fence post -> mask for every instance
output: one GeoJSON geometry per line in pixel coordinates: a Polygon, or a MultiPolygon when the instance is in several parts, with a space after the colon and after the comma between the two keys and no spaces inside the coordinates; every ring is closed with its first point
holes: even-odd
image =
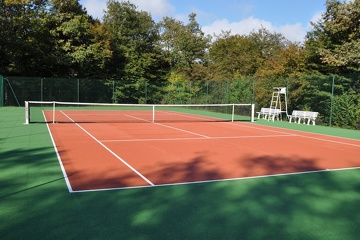
{"type": "Polygon", "coordinates": [[[229,102],[229,80],[226,80],[226,104],[230,103],[229,102]]]}
{"type": "Polygon", "coordinates": [[[332,117],[333,109],[334,93],[334,82],[335,76],[333,75],[332,79],[332,83],[331,98],[330,113],[330,122],[329,120],[330,124],[330,128],[332,125],[332,117]]]}
{"type": "Polygon", "coordinates": [[[147,85],[148,85],[147,81],[145,81],[145,98],[144,103],[147,104],[148,92],[147,93],[148,89],[147,85]]]}
{"type": "Polygon", "coordinates": [[[43,97],[44,87],[44,78],[41,78],[40,81],[40,100],[43,101],[44,101],[43,97]]]}
{"type": "Polygon", "coordinates": [[[255,78],[252,78],[252,99],[251,103],[254,104],[255,104],[255,78]]]}
{"type": "Polygon", "coordinates": [[[206,104],[208,104],[209,88],[209,83],[210,82],[206,81],[206,104]]]}
{"type": "Polygon", "coordinates": [[[192,104],[192,82],[190,79],[189,85],[189,89],[190,87],[189,92],[190,92],[189,96],[190,100],[190,104],[192,104]]]}
{"type": "Polygon", "coordinates": [[[112,102],[115,103],[115,80],[112,80],[112,102]]]}
{"type": "Polygon", "coordinates": [[[79,104],[80,100],[80,79],[77,79],[77,101],[79,104]]]}
{"type": "Polygon", "coordinates": [[[4,105],[4,89],[3,85],[4,87],[3,81],[3,77],[4,76],[0,75],[0,107],[3,107],[4,105]]]}

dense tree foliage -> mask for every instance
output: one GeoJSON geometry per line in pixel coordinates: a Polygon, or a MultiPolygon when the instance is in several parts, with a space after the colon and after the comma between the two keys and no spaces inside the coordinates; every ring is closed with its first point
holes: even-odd
{"type": "Polygon", "coordinates": [[[199,25],[196,21],[196,14],[189,14],[189,23],[185,26],[183,22],[170,18],[166,17],[158,24],[161,37],[159,42],[164,54],[172,67],[177,70],[186,72],[190,78],[192,75],[192,70],[197,63],[206,63],[206,53],[211,39],[203,33],[199,25]]]}
{"type": "MultiPolygon", "coordinates": [[[[306,61],[307,70],[312,72],[317,75],[308,81],[310,87],[305,88],[306,92],[311,94],[312,98],[304,102],[308,102],[309,107],[319,107],[319,103],[326,103],[319,111],[326,115],[326,111],[330,111],[329,107],[330,98],[329,94],[331,87],[335,89],[336,97],[334,103],[334,125],[346,127],[355,128],[359,126],[360,118],[360,106],[359,102],[360,96],[360,17],[360,0],[346,1],[342,2],[333,0],[327,0],[326,5],[326,10],[319,21],[313,24],[313,30],[307,34],[307,39],[305,43],[306,61]],[[341,120],[346,115],[352,119],[345,121],[341,120]],[[334,74],[331,78],[323,76],[324,75],[334,74]],[[332,85],[331,79],[336,79],[332,85]],[[348,111],[352,111],[351,115],[348,111]]],[[[324,119],[327,123],[330,119],[324,119]]]]}
{"type": "Polygon", "coordinates": [[[359,29],[360,21],[360,1],[358,0],[343,2],[327,0],[326,5],[326,12],[322,14],[322,19],[318,22],[313,24],[314,30],[308,33],[306,45],[310,58],[310,63],[321,63],[327,67],[321,66],[315,66],[315,68],[321,70],[325,73],[333,72],[334,73],[341,73],[345,71],[360,71],[360,33],[359,29]]]}
{"type": "Polygon", "coordinates": [[[319,29],[324,35],[324,41],[328,41],[330,44],[319,49],[319,53],[323,62],[335,67],[340,67],[340,70],[345,69],[359,71],[360,69],[360,33],[359,29],[360,15],[360,0],[350,1],[348,3],[332,2],[328,2],[326,12],[323,16],[323,21],[322,28],[319,29]]]}
{"type": "Polygon", "coordinates": [[[106,65],[107,62],[111,55],[109,47],[109,43],[105,34],[106,32],[101,29],[99,22],[93,20],[79,4],[77,0],[51,0],[51,8],[49,12],[51,24],[50,32],[54,43],[54,48],[52,54],[55,55],[54,60],[56,68],[53,73],[61,76],[80,77],[99,76],[106,65]]]}
{"type": "MultiPolygon", "coordinates": [[[[242,35],[225,32],[213,37],[205,35],[197,21],[195,13],[189,14],[187,23],[166,16],[156,24],[148,12],[138,10],[134,4],[126,1],[108,0],[105,14],[102,20],[93,19],[80,4],[78,0],[0,0],[0,74],[7,76],[15,76],[107,79],[106,84],[115,86],[114,102],[192,102],[205,91],[219,91],[211,101],[224,102],[254,101],[260,107],[269,105],[272,88],[276,86],[286,86],[289,91],[289,109],[311,109],[320,113],[319,122],[347,128],[360,128],[360,0],[343,1],[327,0],[325,4],[326,10],[319,21],[312,23],[313,29],[307,33],[306,39],[303,43],[291,42],[281,34],[262,28],[247,35],[242,35]],[[225,89],[235,89],[225,95],[219,93],[225,89]]],[[[211,99],[202,100],[207,102],[211,99]]]]}
{"type": "MultiPolygon", "coordinates": [[[[161,50],[157,44],[159,37],[158,31],[155,23],[147,12],[137,10],[136,6],[128,2],[109,1],[107,10],[104,17],[104,26],[109,33],[111,45],[112,55],[108,71],[108,76],[122,80],[127,80],[128,84],[118,84],[117,99],[122,101],[133,102],[144,102],[145,100],[141,98],[142,93],[145,89],[149,81],[153,83],[153,80],[163,80],[168,67],[164,58],[161,54],[161,50]]],[[[157,95],[152,98],[158,98],[161,96],[157,95]]],[[[148,86],[155,86],[153,84],[148,86]]]]}
{"type": "Polygon", "coordinates": [[[0,1],[0,54],[1,74],[38,75],[47,70],[52,59],[47,53],[52,51],[51,40],[47,25],[47,14],[45,10],[47,4],[46,0],[42,1],[12,1],[0,1]]]}
{"type": "Polygon", "coordinates": [[[228,32],[224,32],[222,35],[218,36],[216,40],[213,43],[209,53],[211,62],[210,62],[213,78],[218,79],[232,79],[235,77],[240,75],[245,76],[253,76],[256,72],[258,68],[258,60],[260,56],[259,48],[258,50],[256,43],[246,36],[232,35],[228,32]]]}

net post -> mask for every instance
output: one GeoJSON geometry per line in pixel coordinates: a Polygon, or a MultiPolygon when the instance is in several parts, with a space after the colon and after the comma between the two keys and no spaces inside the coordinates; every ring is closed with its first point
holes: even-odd
{"type": "Polygon", "coordinates": [[[152,105],[152,123],[155,123],[155,105],[152,105]]]}
{"type": "Polygon", "coordinates": [[[253,102],[251,105],[251,122],[254,122],[255,110],[255,105],[253,102]]]}
{"type": "Polygon", "coordinates": [[[25,124],[29,124],[30,121],[30,117],[29,113],[30,115],[29,106],[29,102],[27,101],[25,101],[25,124]]]}

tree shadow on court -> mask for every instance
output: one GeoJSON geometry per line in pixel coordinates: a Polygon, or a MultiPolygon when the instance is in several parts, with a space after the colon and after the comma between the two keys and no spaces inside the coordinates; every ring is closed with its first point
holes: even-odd
{"type": "MultiPolygon", "coordinates": [[[[346,173],[336,172],[324,172],[300,175],[282,176],[242,180],[157,187],[138,189],[103,192],[88,194],[74,194],[74,198],[81,202],[83,218],[92,220],[97,229],[107,239],[121,237],[128,239],[315,239],[355,239],[360,232],[358,225],[360,221],[358,204],[360,199],[360,180],[358,169],[346,173]],[[93,206],[91,209],[85,206],[93,206]],[[350,184],[346,181],[352,180],[350,184]]],[[[196,158],[184,166],[167,166],[162,174],[167,177],[170,170],[183,171],[185,175],[213,176],[219,174],[201,170],[202,159],[196,158]]],[[[264,165],[269,167],[269,172],[286,165],[276,163],[276,158],[271,159],[267,155],[252,159],[256,164],[248,166],[250,171],[255,171],[264,160],[272,162],[264,165]]],[[[302,159],[306,164],[297,166],[303,169],[316,169],[316,165],[312,166],[313,159],[302,159]]]]}
{"type": "MultiPolygon", "coordinates": [[[[357,225],[360,221],[358,202],[360,198],[360,178],[355,174],[359,172],[355,170],[347,176],[338,172],[325,172],[302,175],[284,176],[212,183],[204,183],[167,187],[145,189],[120,192],[122,199],[116,202],[130,206],[123,212],[117,212],[126,218],[121,228],[125,233],[127,229],[132,229],[135,234],[131,239],[141,238],[160,239],[327,239],[331,238],[335,239],[344,238],[353,239],[360,233],[357,225]],[[348,185],[345,179],[355,181],[348,185]],[[355,179],[350,176],[357,176],[355,179]]],[[[255,171],[262,164],[272,173],[274,169],[285,168],[289,170],[318,169],[311,159],[300,159],[305,162],[291,168],[282,163],[275,163],[279,159],[263,156],[250,160],[254,161],[254,166],[248,165],[249,171],[255,171]],[[264,164],[264,160],[270,161],[264,164]]],[[[183,170],[185,175],[192,171],[191,176],[196,173],[207,177],[208,171],[202,172],[197,167],[201,161],[194,158],[193,166],[189,164],[183,167],[176,166],[165,168],[163,174],[167,176],[169,170],[183,170]]],[[[116,203],[111,211],[118,211],[116,203]]],[[[292,160],[284,158],[280,159],[288,162],[292,160]]],[[[110,194],[108,203],[112,202],[110,194]]],[[[121,219],[116,218],[110,221],[116,221],[121,219]]]]}
{"type": "Polygon", "coordinates": [[[244,169],[246,173],[244,177],[250,177],[262,175],[262,176],[271,175],[283,174],[296,173],[303,173],[316,171],[320,171],[325,170],[317,165],[316,159],[308,158],[304,158],[299,156],[295,156],[273,155],[263,155],[265,156],[253,157],[249,156],[247,157],[243,157],[237,161],[240,168],[244,169]]]}
{"type": "MultiPolygon", "coordinates": [[[[256,178],[250,178],[239,180],[117,190],[69,193],[54,150],[50,141],[36,144],[20,144],[24,141],[33,142],[36,134],[43,132],[47,129],[45,125],[21,127],[33,135],[16,138],[14,146],[0,149],[0,239],[8,240],[29,239],[74,239],[78,240],[107,239],[125,239],[130,240],[147,239],[287,239],[307,239],[311,240],[326,239],[357,239],[360,234],[360,169],[351,170],[256,178]]],[[[287,158],[263,156],[239,159],[239,167],[246,167],[249,177],[260,170],[271,173],[278,169],[293,171],[295,167],[290,168],[286,165],[294,156],[287,158]]],[[[168,165],[161,171],[156,173],[165,176],[171,176],[171,171],[181,171],[191,179],[196,179],[196,176],[220,177],[224,174],[216,169],[203,168],[204,156],[198,156],[184,166],[168,165]]],[[[317,169],[316,159],[297,159],[296,169],[317,169]]],[[[14,132],[8,131],[4,141],[14,136],[14,132]]],[[[18,125],[22,124],[22,114],[18,125]]]]}
{"type": "Polygon", "coordinates": [[[18,148],[0,152],[0,167],[1,171],[0,180],[0,198],[4,198],[7,196],[21,192],[40,186],[49,182],[57,181],[64,178],[59,173],[58,168],[54,168],[53,157],[57,157],[52,147],[40,147],[42,148],[26,149],[18,148]],[[46,173],[39,175],[40,171],[46,171],[46,173]]]}
{"type": "MultiPolygon", "coordinates": [[[[359,236],[360,212],[359,204],[360,198],[360,177],[359,170],[314,173],[216,182],[187,184],[182,185],[77,193],[68,193],[56,155],[51,147],[42,148],[14,149],[1,153],[1,205],[0,214],[1,236],[6,239],[168,239],[355,239],[359,236]]],[[[288,166],[294,159],[283,157],[272,157],[264,155],[240,161],[241,167],[246,167],[250,177],[260,169],[273,173],[279,170],[300,170],[317,169],[316,159],[296,159],[297,166],[288,166]]],[[[215,169],[204,168],[205,156],[198,156],[182,166],[175,164],[167,164],[158,174],[164,177],[171,177],[172,171],[181,171],[182,175],[196,181],[198,177],[219,178],[224,175],[215,169]]]]}
{"type": "Polygon", "coordinates": [[[149,174],[149,179],[155,179],[155,184],[185,183],[200,181],[215,180],[223,178],[222,173],[216,169],[212,168],[208,166],[208,162],[205,155],[199,155],[187,162],[174,162],[164,163],[161,167],[149,174]]]}

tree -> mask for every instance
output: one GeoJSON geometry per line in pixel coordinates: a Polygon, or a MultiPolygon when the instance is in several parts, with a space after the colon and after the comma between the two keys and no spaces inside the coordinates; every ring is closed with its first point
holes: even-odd
{"type": "Polygon", "coordinates": [[[360,125],[360,100],[358,95],[353,93],[353,94],[342,95],[340,96],[336,96],[334,100],[333,117],[333,121],[335,126],[345,128],[355,129],[359,129],[360,125]]]}
{"type": "Polygon", "coordinates": [[[212,43],[209,53],[210,63],[214,78],[217,79],[232,79],[236,76],[250,76],[254,75],[257,70],[258,65],[256,60],[259,56],[259,52],[256,44],[251,39],[246,36],[236,35],[230,35],[230,32],[224,32],[212,43]]]}
{"type": "Polygon", "coordinates": [[[360,0],[347,1],[341,2],[334,0],[327,0],[326,5],[326,12],[322,14],[322,19],[316,23],[312,23],[314,28],[315,29],[307,34],[307,41],[306,43],[309,49],[310,63],[322,64],[330,67],[326,69],[326,71],[331,71],[334,73],[342,73],[350,71],[360,71],[360,33],[359,29],[360,25],[360,0]]]}
{"type": "Polygon", "coordinates": [[[270,59],[279,52],[279,51],[288,47],[290,43],[282,34],[276,32],[272,33],[265,28],[261,27],[258,31],[252,31],[248,36],[250,40],[254,42],[259,52],[258,58],[256,59],[255,59],[258,65],[258,68],[260,68],[264,62],[268,59],[270,59]]]}
{"type": "Polygon", "coordinates": [[[108,2],[108,7],[104,17],[104,27],[109,33],[111,41],[112,56],[110,68],[113,77],[128,82],[125,84],[120,84],[122,87],[118,89],[117,95],[119,100],[127,97],[127,101],[140,102],[143,97],[142,91],[147,85],[148,81],[163,80],[164,72],[168,67],[156,43],[159,39],[158,29],[151,17],[147,12],[137,10],[137,7],[129,2],[118,2],[112,0],[108,2]]]}
{"type": "MultiPolygon", "coordinates": [[[[327,0],[326,5],[326,10],[321,19],[317,23],[312,23],[314,29],[307,34],[307,39],[305,43],[307,58],[307,68],[311,71],[319,72],[325,74],[336,74],[335,89],[335,98],[336,100],[334,108],[334,125],[339,126],[351,127],[355,128],[359,121],[358,115],[350,114],[346,115],[347,121],[342,120],[341,116],[345,111],[339,110],[345,108],[352,109],[358,107],[358,103],[350,99],[359,99],[360,90],[359,79],[358,75],[360,71],[360,34],[359,30],[360,24],[360,0],[344,1],[327,0]],[[351,76],[347,73],[357,73],[357,75],[351,76]],[[345,104],[346,100],[349,103],[345,104]]],[[[314,108],[320,108],[319,111],[324,111],[329,112],[330,100],[330,79],[324,77],[313,77],[309,79],[309,85],[312,87],[307,91],[309,96],[305,100],[306,103],[314,108]]],[[[323,122],[329,122],[328,118],[323,122]]],[[[324,113],[326,117],[329,114],[324,113]]]]}
{"type": "Polygon", "coordinates": [[[259,29],[259,30],[251,32],[248,37],[255,45],[257,52],[253,60],[256,64],[256,71],[254,75],[256,77],[255,84],[255,98],[257,103],[261,106],[269,106],[269,100],[273,87],[281,87],[286,86],[286,76],[292,74],[297,64],[294,63],[295,57],[298,57],[298,48],[294,45],[281,34],[276,32],[272,33],[268,30],[264,28],[259,29]]]}
{"type": "Polygon", "coordinates": [[[189,14],[189,23],[186,25],[182,22],[166,16],[159,24],[160,32],[160,39],[159,44],[164,54],[172,69],[186,73],[187,77],[193,81],[198,72],[195,68],[199,67],[198,65],[206,64],[207,60],[207,52],[210,41],[210,36],[205,36],[196,20],[196,13],[189,14]]]}
{"type": "Polygon", "coordinates": [[[99,22],[93,20],[81,6],[77,0],[67,0],[63,1],[57,0],[25,0],[11,1],[9,0],[5,2],[0,2],[0,32],[2,37],[0,39],[0,64],[3,74],[10,75],[36,76],[49,77],[55,76],[68,77],[81,77],[100,76],[109,58],[110,53],[106,36],[99,22]]]}
{"type": "Polygon", "coordinates": [[[54,74],[63,76],[80,77],[101,77],[107,63],[110,58],[111,54],[109,47],[109,42],[106,36],[106,32],[101,26],[99,22],[91,18],[78,2],[78,0],[53,0],[50,12],[51,12],[51,34],[54,40],[54,50],[53,54],[56,59],[56,65],[57,69],[52,70],[54,74]]]}
{"type": "Polygon", "coordinates": [[[296,43],[291,43],[285,47],[280,49],[270,57],[265,60],[263,64],[258,70],[257,75],[262,77],[279,78],[293,77],[301,75],[305,70],[305,59],[304,50],[302,46],[296,43]]]}
{"type": "Polygon", "coordinates": [[[0,66],[2,74],[11,75],[16,75],[33,76],[48,71],[49,64],[52,60],[48,53],[51,52],[51,47],[49,43],[50,36],[48,26],[46,21],[48,14],[46,11],[47,0],[29,1],[0,1],[0,8],[0,66]]]}

